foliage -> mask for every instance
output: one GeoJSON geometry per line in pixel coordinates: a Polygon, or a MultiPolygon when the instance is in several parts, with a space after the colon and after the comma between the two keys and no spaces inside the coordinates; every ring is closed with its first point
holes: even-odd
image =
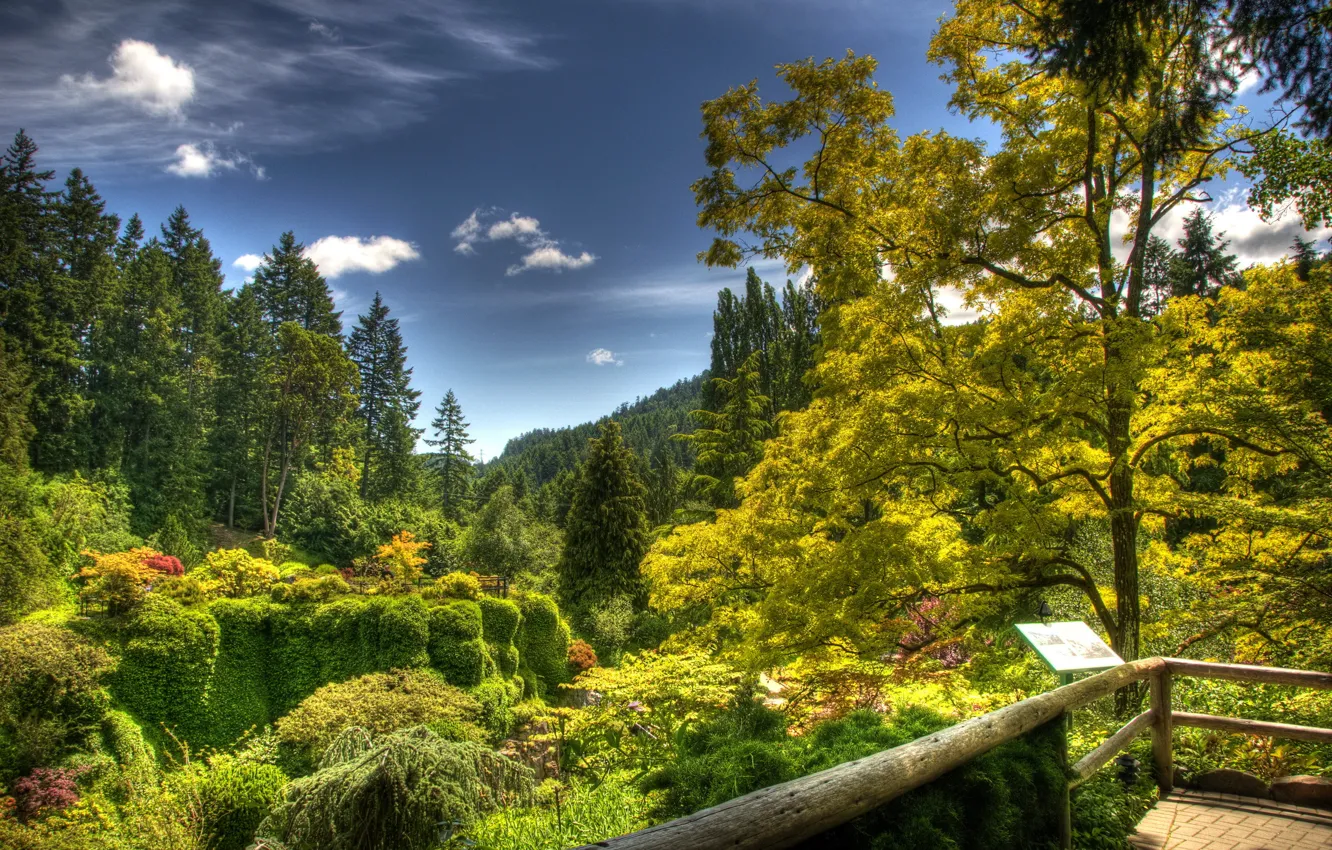
{"type": "Polygon", "coordinates": [[[381,737],[363,752],[289,784],[284,799],[259,828],[260,847],[284,846],[296,850],[431,850],[441,838],[440,826],[455,822],[468,824],[478,816],[506,807],[530,803],[532,791],[531,771],[475,743],[445,741],[427,729],[417,728],[381,737]]]}
{"type": "Polygon", "coordinates": [[[737,369],[734,378],[713,378],[711,383],[718,407],[717,411],[702,409],[690,412],[699,427],[691,434],[681,436],[693,446],[696,454],[695,472],[692,486],[718,508],[735,508],[738,504],[734,480],[745,475],[762,457],[762,441],[771,435],[771,399],[759,393],[759,352],[755,351],[737,369]]]}
{"type": "Polygon", "coordinates": [[[267,593],[272,584],[279,580],[279,573],[272,563],[264,559],[255,558],[245,549],[219,550],[209,552],[197,571],[209,580],[214,591],[218,594],[232,598],[239,598],[267,593]]]}
{"type": "Polygon", "coordinates": [[[116,616],[130,611],[143,599],[148,586],[162,573],[148,564],[164,556],[155,550],[141,547],[124,552],[105,554],[94,552],[84,553],[94,562],[80,571],[78,578],[85,583],[87,594],[105,604],[109,615],[116,616]]]}
{"type": "Polygon", "coordinates": [[[77,782],[81,770],[68,768],[35,768],[32,773],[17,780],[14,785],[14,794],[17,805],[16,814],[21,821],[28,821],[40,815],[67,808],[79,800],[77,782]]]}
{"type": "Polygon", "coordinates": [[[567,661],[568,646],[571,641],[570,629],[552,598],[537,593],[525,593],[514,597],[522,616],[521,623],[515,643],[518,650],[521,667],[532,674],[540,692],[527,695],[553,694],[558,686],[569,679],[567,661]]]}
{"type": "MultiPolygon", "coordinates": [[[[1117,774],[1117,768],[1109,767],[1100,771],[1071,793],[1072,846],[1078,850],[1122,850],[1129,846],[1127,839],[1154,801],[1156,792],[1155,781],[1149,770],[1140,771],[1136,782],[1130,787],[1126,787],[1117,774]]],[[[1140,748],[1135,754],[1141,762],[1149,754],[1140,748]]]]}
{"type": "Polygon", "coordinates": [[[204,611],[184,608],[174,601],[152,593],[138,608],[126,626],[126,641],[120,663],[111,680],[112,694],[142,722],[155,726],[164,722],[177,726],[185,737],[203,736],[205,727],[205,698],[217,658],[219,642],[219,628],[216,620],[204,611]]]}
{"type": "Polygon", "coordinates": [[[646,592],[639,575],[639,563],[647,547],[644,489],[634,470],[632,452],[623,445],[619,424],[613,420],[602,424],[600,435],[589,443],[588,454],[581,468],[567,522],[565,548],[558,567],[560,597],[568,609],[575,612],[584,612],[604,599],[626,594],[638,606],[645,601],[646,592]]]}
{"type": "Polygon", "coordinates": [[[179,558],[171,555],[160,554],[145,558],[143,566],[167,576],[174,576],[178,577],[184,575],[184,568],[179,558]]]}
{"type": "Polygon", "coordinates": [[[27,623],[0,628],[0,783],[38,766],[58,763],[71,749],[86,744],[88,736],[96,731],[109,707],[109,698],[101,683],[113,664],[106,651],[63,628],[27,623]]]}
{"type": "Polygon", "coordinates": [[[314,578],[299,578],[292,582],[273,585],[271,594],[274,601],[295,604],[323,603],[351,592],[351,587],[341,575],[322,575],[314,578]]]}
{"type": "Polygon", "coordinates": [[[412,369],[406,366],[406,347],[403,343],[398,319],[389,317],[389,309],[377,291],[367,314],[360,315],[348,341],[348,353],[360,373],[357,415],[363,426],[362,469],[360,479],[360,496],[381,498],[410,492],[415,483],[412,479],[416,468],[412,458],[413,449],[421,431],[410,426],[420,406],[420,392],[410,388],[412,369]]]}
{"type": "Polygon", "coordinates": [[[379,547],[375,555],[375,560],[389,569],[397,580],[404,582],[415,582],[421,575],[421,566],[428,560],[420,554],[424,550],[429,549],[432,544],[422,541],[417,541],[411,531],[399,531],[390,542],[379,547]]]}
{"type": "Polygon", "coordinates": [[[598,783],[588,783],[575,780],[565,787],[550,780],[537,788],[537,797],[542,805],[531,808],[508,807],[483,818],[468,831],[462,847],[468,839],[480,850],[562,850],[573,846],[590,845],[643,828],[649,824],[645,798],[637,791],[628,774],[618,774],[598,783]]]}
{"type": "Polygon", "coordinates": [[[470,568],[509,578],[528,572],[538,572],[552,567],[558,558],[558,551],[552,551],[551,540],[558,541],[560,532],[528,517],[516,503],[513,487],[502,484],[473,518],[462,539],[461,556],[470,568]]]}
{"type": "Polygon", "coordinates": [[[466,447],[474,441],[467,433],[468,424],[463,417],[461,406],[450,388],[436,409],[436,418],[430,423],[435,438],[426,440],[427,444],[436,447],[437,451],[432,464],[437,473],[441,507],[445,515],[456,519],[462,512],[475,472],[473,465],[474,461],[466,447]]]}
{"type": "Polygon", "coordinates": [[[432,584],[422,590],[422,598],[441,599],[477,600],[481,594],[479,579],[473,573],[451,572],[441,576],[432,584]]]}
{"type": "Polygon", "coordinates": [[[279,799],[288,779],[282,771],[273,765],[252,763],[224,755],[211,758],[205,770],[198,771],[190,777],[199,800],[204,829],[213,850],[244,850],[253,840],[256,828],[272,807],[279,799]]]}
{"type": "Polygon", "coordinates": [[[37,499],[40,476],[0,463],[0,624],[11,623],[29,611],[55,601],[62,594],[61,576],[45,551],[37,499]]]}
{"type": "Polygon", "coordinates": [[[448,721],[456,725],[464,738],[473,737],[470,727],[479,717],[481,706],[474,698],[443,680],[438,674],[428,670],[414,669],[371,674],[347,681],[324,685],[275,724],[281,742],[293,749],[302,763],[316,764],[343,729],[354,726],[363,728],[378,736],[409,727],[448,721]]]}
{"type": "Polygon", "coordinates": [[[596,666],[598,662],[597,656],[591,645],[581,639],[577,639],[570,644],[568,650],[568,662],[577,675],[584,672],[596,666]]]}
{"type": "Polygon", "coordinates": [[[470,687],[480,684],[491,661],[483,636],[482,611],[476,603],[464,599],[431,608],[429,614],[429,642],[428,649],[431,665],[441,673],[448,682],[460,687],[470,687]]]}

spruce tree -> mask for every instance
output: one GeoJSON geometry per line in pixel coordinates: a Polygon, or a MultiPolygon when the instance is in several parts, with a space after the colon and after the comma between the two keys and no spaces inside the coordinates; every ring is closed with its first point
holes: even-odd
{"type": "Polygon", "coordinates": [[[256,473],[267,420],[271,413],[275,343],[265,320],[253,285],[246,285],[239,290],[228,305],[228,318],[221,338],[217,395],[217,420],[211,435],[210,451],[213,462],[213,504],[230,528],[236,525],[238,504],[244,518],[252,523],[259,520],[259,479],[256,473]]]}
{"type": "Polygon", "coordinates": [[[1223,286],[1237,286],[1242,278],[1236,270],[1237,258],[1225,252],[1230,242],[1212,234],[1211,218],[1199,208],[1195,208],[1184,221],[1184,236],[1178,242],[1180,250],[1171,263],[1171,289],[1174,296],[1195,295],[1214,298],[1223,286]]]}
{"type": "Polygon", "coordinates": [[[637,609],[645,605],[647,593],[639,571],[640,563],[649,546],[643,486],[633,471],[634,455],[623,443],[619,424],[612,419],[601,424],[599,436],[589,441],[586,457],[580,469],[566,523],[565,546],[558,567],[559,591],[563,604],[583,619],[599,604],[614,597],[628,597],[637,609]]]}
{"type": "Polygon", "coordinates": [[[358,323],[350,335],[349,354],[360,374],[360,390],[357,416],[363,427],[364,447],[362,458],[361,495],[388,496],[404,492],[415,441],[420,432],[410,426],[419,408],[419,392],[409,387],[412,369],[406,366],[406,348],[402,340],[398,319],[389,317],[390,312],[377,291],[368,313],[358,316],[358,323]]]}
{"type": "Polygon", "coordinates": [[[474,474],[474,461],[466,447],[475,441],[468,436],[468,424],[463,417],[460,405],[453,391],[449,389],[436,409],[436,417],[430,425],[436,438],[426,440],[427,444],[437,448],[437,460],[435,465],[438,472],[441,506],[446,515],[456,519],[461,514],[474,474]]]}
{"type": "Polygon", "coordinates": [[[294,322],[305,330],[340,337],[342,332],[341,313],[334,310],[334,303],[325,279],[321,276],[313,261],[304,255],[304,245],[296,242],[292,230],[282,234],[278,242],[255,271],[254,282],[259,299],[275,335],[284,322],[294,322]]]}
{"type": "Polygon", "coordinates": [[[720,411],[698,410],[691,413],[700,426],[691,434],[679,435],[681,439],[693,445],[696,453],[694,487],[717,508],[734,508],[740,503],[735,491],[735,479],[744,476],[762,458],[762,443],[772,432],[770,400],[759,391],[758,353],[754,352],[733,379],[713,378],[716,394],[722,401],[720,411]]]}

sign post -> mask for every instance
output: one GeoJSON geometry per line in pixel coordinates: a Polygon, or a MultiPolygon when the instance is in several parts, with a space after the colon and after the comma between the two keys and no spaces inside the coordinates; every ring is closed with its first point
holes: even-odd
{"type": "Polygon", "coordinates": [[[1016,627],[1023,638],[1058,676],[1061,685],[1068,684],[1076,673],[1097,672],[1119,666],[1124,662],[1091,628],[1081,621],[1017,624],[1016,627]]]}

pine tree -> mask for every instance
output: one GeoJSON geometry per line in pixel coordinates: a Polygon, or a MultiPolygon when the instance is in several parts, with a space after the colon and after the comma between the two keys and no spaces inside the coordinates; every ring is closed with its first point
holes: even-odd
{"type": "Polygon", "coordinates": [[[221,338],[217,403],[218,416],[211,435],[210,452],[214,465],[213,502],[229,527],[235,527],[238,502],[247,520],[257,521],[259,517],[259,481],[256,472],[263,441],[265,424],[271,412],[274,341],[252,285],[246,285],[239,290],[228,305],[228,319],[221,338]]]}
{"type": "Polygon", "coordinates": [[[762,443],[772,432],[770,400],[759,392],[758,352],[754,352],[733,379],[713,378],[717,396],[722,400],[720,411],[699,410],[691,413],[700,426],[691,434],[681,435],[681,439],[693,445],[696,453],[694,487],[717,508],[734,508],[740,503],[735,491],[735,479],[748,473],[762,457],[762,443]]]}
{"type": "Polygon", "coordinates": [[[436,417],[430,425],[436,438],[426,440],[427,444],[438,448],[436,466],[439,478],[441,506],[446,515],[455,519],[461,514],[474,474],[474,461],[466,447],[475,441],[468,436],[468,426],[454,392],[450,388],[436,409],[436,417]]]}
{"type": "Polygon", "coordinates": [[[278,243],[255,271],[254,283],[261,304],[275,334],[284,322],[294,322],[303,329],[336,337],[342,334],[341,313],[334,310],[334,303],[326,282],[313,262],[304,255],[304,246],[296,242],[292,230],[282,234],[278,243]]]}
{"type": "Polygon", "coordinates": [[[654,527],[670,522],[679,506],[680,488],[679,484],[680,470],[669,451],[660,450],[654,454],[654,463],[649,472],[646,500],[646,508],[649,524],[654,527]]]}
{"type": "Polygon", "coordinates": [[[408,465],[419,432],[409,426],[419,409],[419,392],[409,387],[412,369],[406,366],[406,348],[402,340],[398,320],[389,316],[390,311],[377,291],[368,312],[360,316],[349,338],[349,355],[360,373],[360,390],[357,416],[363,427],[364,447],[362,458],[361,496],[373,495],[380,497],[403,492],[405,482],[401,479],[408,465]]]}
{"type": "Polygon", "coordinates": [[[114,255],[117,268],[123,272],[138,252],[145,236],[145,231],[139,216],[136,212],[128,220],[114,249],[114,255]]]}
{"type": "Polygon", "coordinates": [[[1242,278],[1236,270],[1237,258],[1225,252],[1230,242],[1212,234],[1211,218],[1196,207],[1184,221],[1184,237],[1178,241],[1180,251],[1171,262],[1171,290],[1173,296],[1195,295],[1214,298],[1223,286],[1237,286],[1242,278]]]}
{"type": "Polygon", "coordinates": [[[643,485],[633,471],[634,455],[623,443],[619,423],[609,419],[600,426],[600,435],[589,442],[587,454],[580,470],[566,524],[565,546],[558,566],[559,590],[563,604],[583,617],[600,603],[618,596],[628,597],[637,608],[646,603],[646,589],[639,572],[639,566],[648,544],[643,485]]]}

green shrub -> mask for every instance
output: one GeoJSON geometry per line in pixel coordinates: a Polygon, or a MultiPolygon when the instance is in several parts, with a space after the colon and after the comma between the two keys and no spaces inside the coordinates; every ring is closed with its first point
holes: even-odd
{"type": "Polygon", "coordinates": [[[277,672],[273,670],[268,649],[270,631],[268,626],[273,605],[261,600],[219,599],[208,605],[208,611],[219,626],[218,655],[208,693],[207,705],[208,719],[204,736],[190,738],[197,745],[227,746],[250,728],[263,726],[272,720],[267,680],[277,672]]]}
{"type": "Polygon", "coordinates": [[[481,596],[480,583],[476,576],[468,573],[458,572],[450,572],[439,577],[436,581],[422,589],[421,596],[429,600],[458,599],[475,601],[481,596]]]}
{"type": "Polygon", "coordinates": [[[109,706],[109,697],[101,682],[113,663],[105,651],[63,628],[30,623],[0,628],[0,784],[37,766],[56,763],[68,750],[82,745],[86,738],[96,731],[109,706]]]}
{"type": "Polygon", "coordinates": [[[275,766],[242,761],[229,756],[218,756],[192,781],[200,803],[203,831],[208,837],[210,850],[243,850],[252,843],[256,829],[271,808],[280,800],[282,791],[288,781],[286,775],[275,766]]]}
{"type": "Polygon", "coordinates": [[[150,780],[156,767],[155,756],[144,735],[143,731],[130,715],[124,711],[112,710],[103,717],[100,729],[102,749],[115,760],[131,783],[140,784],[150,780]]]}
{"type": "Polygon", "coordinates": [[[430,634],[428,608],[420,597],[414,595],[392,600],[374,600],[377,604],[382,603],[376,638],[378,642],[374,669],[384,669],[428,666],[429,662],[428,646],[430,634]]]}
{"type": "Polygon", "coordinates": [[[509,600],[485,596],[478,600],[482,618],[484,638],[490,643],[502,646],[512,644],[517,634],[521,619],[521,614],[518,606],[509,600]]]}
{"type": "MultiPolygon", "coordinates": [[[[435,671],[412,669],[370,674],[349,681],[326,685],[316,691],[276,724],[279,739],[295,760],[293,764],[315,765],[330,744],[345,728],[358,726],[378,736],[409,727],[444,721],[474,725],[481,715],[481,705],[475,698],[447,683],[435,671]]],[[[478,730],[471,737],[481,737],[478,730]]]]}
{"type": "Polygon", "coordinates": [[[205,611],[183,608],[175,601],[151,594],[139,607],[127,626],[128,639],[118,668],[111,680],[112,692],[142,722],[154,725],[161,723],[178,728],[181,735],[191,738],[206,730],[205,697],[213,672],[219,645],[218,623],[205,611]]]}
{"type": "Polygon", "coordinates": [[[489,657],[486,645],[482,639],[483,627],[482,610],[476,603],[461,600],[430,608],[429,613],[429,643],[428,650],[430,663],[452,684],[461,687],[472,687],[480,684],[485,675],[489,657]]]}
{"type": "Polygon", "coordinates": [[[269,596],[273,601],[288,604],[300,604],[323,603],[351,592],[351,588],[341,575],[335,573],[331,575],[321,575],[316,577],[300,578],[290,583],[282,583],[273,585],[269,596]]]}
{"type": "Polygon", "coordinates": [[[607,839],[641,829],[648,825],[647,800],[636,790],[628,773],[613,776],[598,784],[575,782],[561,791],[558,811],[554,803],[555,788],[547,792],[545,785],[538,789],[539,807],[525,808],[506,808],[484,818],[468,831],[468,836],[480,850],[559,850],[580,845],[595,845],[607,839]]]}
{"type": "Polygon", "coordinates": [[[571,639],[569,627],[561,617],[555,601],[549,595],[526,593],[515,598],[522,617],[515,643],[519,651],[520,665],[533,673],[542,694],[553,693],[560,683],[569,682],[568,649],[571,639]]]}
{"type": "Polygon", "coordinates": [[[479,723],[489,734],[492,741],[499,741],[509,736],[513,729],[516,721],[514,707],[521,698],[523,689],[521,680],[511,679],[489,678],[469,692],[478,700],[480,706],[479,723]]]}
{"type": "Polygon", "coordinates": [[[349,748],[346,759],[329,765],[310,776],[290,783],[281,802],[259,828],[258,836],[296,850],[429,850],[438,846],[440,824],[455,822],[466,824],[501,807],[527,804],[532,798],[532,771],[475,743],[445,741],[431,731],[419,727],[380,738],[365,747],[349,748]]]}
{"type": "MultiPolygon", "coordinates": [[[[1140,770],[1136,783],[1127,788],[1117,775],[1118,770],[1112,763],[1071,792],[1072,846],[1078,850],[1124,850],[1129,847],[1128,838],[1156,799],[1157,791],[1155,780],[1150,770],[1140,770]]],[[[1135,754],[1144,763],[1150,763],[1149,744],[1134,744],[1135,754]]]]}

